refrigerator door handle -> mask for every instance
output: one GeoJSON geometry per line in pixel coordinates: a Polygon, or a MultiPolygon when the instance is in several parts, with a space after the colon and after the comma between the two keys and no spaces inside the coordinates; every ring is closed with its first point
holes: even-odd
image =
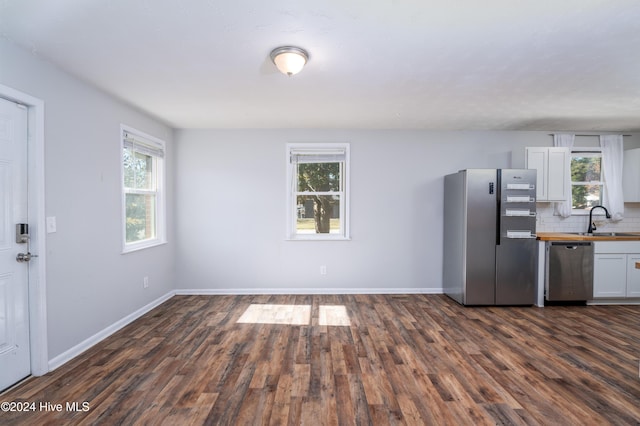
{"type": "Polygon", "coordinates": [[[513,239],[535,239],[537,238],[537,234],[533,233],[530,232],[532,231],[526,231],[508,230],[506,234],[506,238],[513,239]]]}

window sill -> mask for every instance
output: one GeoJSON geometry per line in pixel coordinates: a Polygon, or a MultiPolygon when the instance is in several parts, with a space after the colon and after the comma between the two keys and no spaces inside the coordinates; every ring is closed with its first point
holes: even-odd
{"type": "Polygon", "coordinates": [[[143,243],[138,243],[129,245],[123,248],[121,254],[126,254],[142,250],[167,244],[167,240],[160,240],[159,239],[155,240],[146,241],[143,243]]]}
{"type": "MultiPolygon", "coordinates": [[[[589,216],[590,212],[590,210],[577,210],[579,211],[574,210],[573,212],[572,210],[571,216],[589,216]]],[[[596,217],[605,217],[605,213],[600,209],[599,209],[591,216],[596,217]]]]}
{"type": "Polygon", "coordinates": [[[290,237],[286,238],[286,241],[349,241],[352,239],[349,237],[338,236],[334,237],[330,237],[304,236],[296,236],[294,237],[290,237]]]}

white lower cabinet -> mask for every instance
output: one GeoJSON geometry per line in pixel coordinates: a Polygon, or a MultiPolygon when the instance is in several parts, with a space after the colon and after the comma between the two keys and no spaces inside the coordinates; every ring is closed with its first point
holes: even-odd
{"type": "Polygon", "coordinates": [[[627,256],[627,291],[626,293],[627,297],[640,297],[640,268],[636,267],[636,263],[640,263],[640,254],[631,254],[627,256]]]}
{"type": "Polygon", "coordinates": [[[627,279],[627,254],[594,254],[594,298],[614,298],[626,297],[627,279]]]}
{"type": "Polygon", "coordinates": [[[640,297],[640,269],[636,269],[636,262],[640,262],[640,242],[596,242],[594,250],[594,281],[593,285],[594,295],[594,299],[603,298],[636,298],[640,297]]]}

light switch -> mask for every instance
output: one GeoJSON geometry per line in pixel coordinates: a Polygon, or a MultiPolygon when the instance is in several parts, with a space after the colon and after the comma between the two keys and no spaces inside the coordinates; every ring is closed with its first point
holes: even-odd
{"type": "Polygon", "coordinates": [[[53,217],[46,217],[46,227],[47,233],[55,233],[57,229],[56,220],[56,216],[51,216],[53,217]]]}

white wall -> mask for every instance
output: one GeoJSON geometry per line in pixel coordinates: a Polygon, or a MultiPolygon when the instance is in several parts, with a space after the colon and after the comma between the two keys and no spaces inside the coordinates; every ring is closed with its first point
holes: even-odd
{"type": "Polygon", "coordinates": [[[443,175],[465,168],[503,168],[524,166],[524,146],[551,146],[552,139],[548,132],[482,132],[278,130],[178,130],[175,135],[178,172],[176,184],[177,220],[177,288],[208,290],[214,292],[332,291],[440,291],[442,286],[442,243],[443,175]],[[285,147],[287,142],[351,142],[351,241],[320,242],[285,241],[286,170],[285,147]],[[327,275],[320,275],[320,265],[327,265],[327,275]]]}
{"type": "MultiPolygon", "coordinates": [[[[174,233],[169,229],[169,245],[125,255],[121,255],[121,212],[119,131],[121,122],[168,141],[169,159],[172,151],[172,130],[156,120],[116,100],[4,40],[0,40],[0,83],[43,100],[45,104],[45,130],[46,216],[57,216],[57,233],[47,234],[47,295],[49,359],[53,358],[173,289],[174,233]],[[143,291],[142,280],[145,275],[150,277],[150,288],[143,291]]],[[[169,160],[169,206],[172,206],[173,165],[169,160]]],[[[173,209],[169,207],[169,223],[173,224],[173,209]]]]}

